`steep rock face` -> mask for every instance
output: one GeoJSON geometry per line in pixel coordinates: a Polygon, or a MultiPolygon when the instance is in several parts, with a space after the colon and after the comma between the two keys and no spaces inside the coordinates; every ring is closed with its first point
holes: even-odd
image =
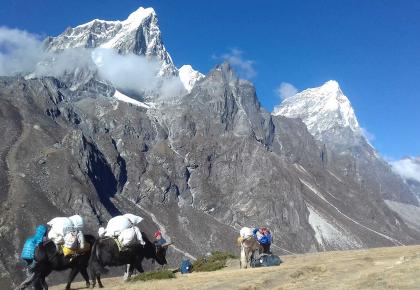
{"type": "MultiPolygon", "coordinates": [[[[201,116],[205,117],[195,125],[196,130],[204,131],[200,134],[213,135],[217,135],[222,134],[226,131],[232,131],[235,136],[245,136],[254,135],[258,140],[263,141],[267,138],[266,133],[266,129],[269,121],[268,114],[262,110],[256,96],[255,89],[250,82],[238,79],[227,62],[216,68],[191,91],[190,95],[184,97],[179,106],[182,107],[188,106],[192,109],[203,110],[201,116]],[[211,109],[205,114],[204,110],[211,109]],[[215,126],[209,126],[212,122],[215,126]],[[215,124],[214,119],[218,120],[215,124]]],[[[179,130],[172,130],[178,134],[179,130]]]]}
{"type": "Polygon", "coordinates": [[[263,220],[272,227],[274,233],[286,232],[285,237],[279,244],[290,250],[297,251],[314,249],[314,240],[308,232],[311,228],[307,222],[307,213],[304,202],[298,193],[299,187],[286,162],[267,149],[272,141],[274,127],[270,115],[261,109],[255,94],[255,90],[251,84],[236,77],[228,64],[224,64],[217,67],[195,86],[191,93],[177,104],[160,110],[163,114],[152,112],[161,123],[168,127],[168,139],[171,149],[183,160],[188,172],[187,195],[180,195],[182,207],[190,206],[237,230],[247,224],[255,224],[263,220]]]}

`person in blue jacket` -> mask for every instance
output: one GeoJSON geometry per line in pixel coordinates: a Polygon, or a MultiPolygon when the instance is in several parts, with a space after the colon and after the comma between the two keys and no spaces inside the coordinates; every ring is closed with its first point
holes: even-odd
{"type": "Polygon", "coordinates": [[[258,227],[253,230],[253,234],[254,236],[258,241],[262,247],[262,253],[267,254],[272,253],[270,252],[270,248],[272,241],[272,236],[268,228],[264,227],[258,228],[258,227]]]}
{"type": "Polygon", "coordinates": [[[24,289],[30,285],[35,279],[36,270],[37,262],[35,258],[35,249],[43,242],[47,232],[47,227],[44,225],[38,225],[34,235],[28,238],[25,242],[22,250],[21,257],[27,264],[27,277],[24,282],[23,282],[15,289],[24,289]]]}

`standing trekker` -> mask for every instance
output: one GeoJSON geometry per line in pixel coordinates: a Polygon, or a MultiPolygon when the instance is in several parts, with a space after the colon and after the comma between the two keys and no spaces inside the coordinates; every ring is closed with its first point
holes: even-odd
{"type": "Polygon", "coordinates": [[[253,230],[253,234],[260,244],[262,248],[262,253],[265,254],[271,254],[270,248],[272,241],[272,236],[269,230],[265,227],[260,227],[262,228],[256,228],[253,230]]]}
{"type": "Polygon", "coordinates": [[[15,289],[24,289],[30,285],[35,279],[36,270],[37,262],[35,258],[35,250],[44,240],[46,238],[47,228],[45,225],[38,225],[34,235],[30,237],[26,240],[22,250],[21,257],[27,264],[27,278],[15,289]]]}

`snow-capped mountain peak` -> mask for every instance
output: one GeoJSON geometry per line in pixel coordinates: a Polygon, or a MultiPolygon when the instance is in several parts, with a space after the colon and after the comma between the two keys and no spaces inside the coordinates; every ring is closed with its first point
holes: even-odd
{"type": "Polygon", "coordinates": [[[151,16],[156,16],[155,10],[151,7],[147,8],[139,7],[136,11],[132,12],[125,21],[122,21],[127,25],[132,25],[133,28],[137,28],[142,22],[146,17],[151,16]]]}
{"type": "Polygon", "coordinates": [[[326,134],[331,135],[331,134],[342,135],[342,129],[349,130],[355,134],[358,138],[362,135],[361,130],[353,109],[349,100],[342,91],[337,81],[331,80],[324,83],[321,87],[307,89],[293,96],[286,99],[278,106],[273,110],[273,115],[281,115],[293,118],[300,118],[306,125],[310,133],[319,140],[323,140],[326,134]]]}
{"type": "MultiPolygon", "coordinates": [[[[156,74],[157,78],[163,77],[157,82],[170,79],[174,77],[179,77],[186,91],[190,92],[197,81],[205,76],[188,65],[183,66],[178,70],[175,66],[161,39],[161,34],[156,13],[153,8],[146,8],[140,7],[129,15],[126,20],[112,20],[112,21],[96,19],[73,28],[69,28],[57,37],[50,37],[46,39],[45,46],[47,51],[57,53],[61,53],[69,49],[76,48],[84,48],[93,50],[91,56],[96,65],[100,66],[102,61],[99,54],[95,54],[94,49],[99,48],[112,50],[122,55],[128,55],[133,54],[143,56],[152,60],[151,64],[158,62],[160,66],[156,74]]],[[[77,79],[80,79],[74,87],[77,88],[86,83],[90,80],[95,72],[90,73],[90,67],[81,72],[79,71],[75,73],[81,76],[77,79]]],[[[54,63],[54,57],[49,61],[54,63]]]]}
{"type": "Polygon", "coordinates": [[[149,57],[154,57],[163,64],[159,75],[177,75],[176,69],[170,56],[162,42],[157,16],[153,8],[145,8],[141,7],[130,14],[127,19],[123,20],[109,21],[96,19],[84,24],[68,29],[57,37],[48,37],[45,42],[47,51],[57,52],[71,48],[95,48],[99,47],[112,49],[121,54],[131,54],[143,55],[149,57]]]}
{"type": "Polygon", "coordinates": [[[320,87],[324,90],[328,90],[332,92],[339,92],[337,91],[341,90],[339,85],[337,81],[333,80],[330,80],[326,82],[320,87]]]}
{"type": "Polygon", "coordinates": [[[179,76],[179,77],[185,88],[188,92],[191,92],[192,88],[194,87],[195,83],[205,77],[204,76],[204,75],[198,71],[194,70],[191,65],[184,65],[178,70],[179,76]]]}

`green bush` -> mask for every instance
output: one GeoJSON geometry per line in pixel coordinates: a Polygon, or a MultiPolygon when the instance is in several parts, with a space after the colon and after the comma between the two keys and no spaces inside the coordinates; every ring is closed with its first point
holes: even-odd
{"type": "Polygon", "coordinates": [[[130,279],[131,282],[139,281],[156,280],[165,279],[169,279],[176,278],[175,273],[174,275],[173,271],[167,270],[160,270],[162,271],[147,272],[139,274],[130,279]]]}
{"type": "Polygon", "coordinates": [[[236,258],[236,256],[232,254],[227,252],[215,251],[210,256],[206,256],[200,257],[195,261],[193,262],[192,267],[192,271],[195,272],[202,272],[215,271],[224,268],[226,265],[227,260],[230,258],[236,258]]]}

